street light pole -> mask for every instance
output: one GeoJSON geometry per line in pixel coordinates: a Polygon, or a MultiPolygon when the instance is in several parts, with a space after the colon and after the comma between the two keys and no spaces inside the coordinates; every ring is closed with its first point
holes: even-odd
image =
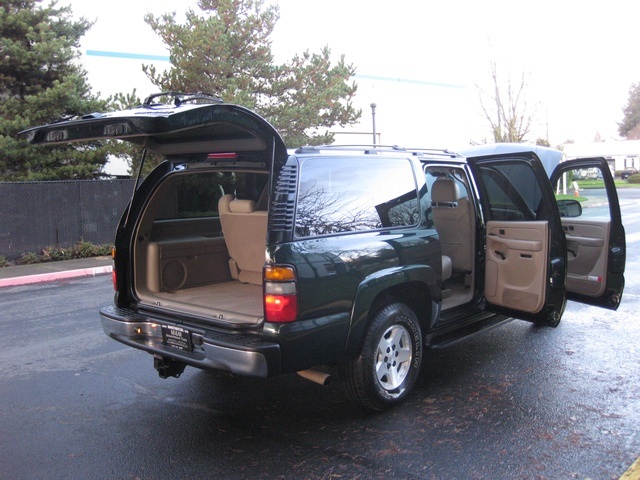
{"type": "Polygon", "coordinates": [[[372,114],[373,136],[373,145],[375,146],[377,142],[376,141],[376,131],[375,114],[375,110],[377,105],[375,103],[371,103],[370,108],[371,106],[372,114]]]}

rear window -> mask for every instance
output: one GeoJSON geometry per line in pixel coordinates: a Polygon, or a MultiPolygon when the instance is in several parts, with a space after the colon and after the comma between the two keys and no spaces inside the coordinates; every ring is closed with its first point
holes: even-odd
{"type": "Polygon", "coordinates": [[[218,216],[218,202],[224,194],[234,194],[236,198],[252,200],[258,204],[258,208],[266,209],[266,192],[263,193],[268,178],[267,174],[248,172],[205,172],[194,174],[177,174],[171,177],[164,182],[157,193],[160,197],[160,203],[156,220],[162,220],[207,217],[218,216]]]}
{"type": "Polygon", "coordinates": [[[416,183],[410,161],[401,159],[332,157],[308,158],[301,165],[295,228],[295,232],[298,237],[303,237],[416,225],[420,219],[416,183]]]}

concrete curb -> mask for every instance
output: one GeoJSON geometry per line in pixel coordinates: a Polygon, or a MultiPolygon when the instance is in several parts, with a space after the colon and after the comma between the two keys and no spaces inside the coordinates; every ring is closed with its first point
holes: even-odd
{"type": "Polygon", "coordinates": [[[20,286],[32,284],[49,282],[77,278],[94,276],[110,274],[112,271],[112,266],[103,266],[71,270],[58,272],[54,272],[39,274],[16,277],[4,279],[0,279],[0,287],[20,286]]]}

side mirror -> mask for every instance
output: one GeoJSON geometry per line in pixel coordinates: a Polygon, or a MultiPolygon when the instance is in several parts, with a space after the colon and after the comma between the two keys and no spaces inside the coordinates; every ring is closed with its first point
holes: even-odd
{"type": "Polygon", "coordinates": [[[557,200],[557,203],[561,218],[562,217],[578,217],[582,215],[582,206],[578,201],[570,199],[566,199],[562,200],[557,200]]]}

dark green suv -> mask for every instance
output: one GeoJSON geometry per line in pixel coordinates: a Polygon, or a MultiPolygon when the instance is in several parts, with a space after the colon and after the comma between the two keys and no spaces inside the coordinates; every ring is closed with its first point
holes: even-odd
{"type": "Polygon", "coordinates": [[[486,146],[466,153],[376,146],[304,147],[289,152],[275,129],[255,113],[235,105],[178,95],[172,105],[153,104],[153,96],[139,108],[43,126],[22,133],[34,144],[120,138],[167,157],[137,188],[117,230],[114,254],[115,305],[100,310],[104,331],[116,340],[152,354],[160,377],[179,376],[187,365],[244,375],[265,376],[294,372],[324,384],[331,373],[339,371],[350,397],[371,410],[382,410],[402,400],[412,388],[423,362],[423,349],[446,346],[516,317],[551,327],[559,323],[567,298],[615,309],[620,301],[624,284],[625,240],[617,197],[608,166],[603,159],[586,159],[559,164],[559,152],[523,145],[486,146]],[[566,191],[575,170],[600,168],[605,188],[599,208],[586,209],[566,191]]]}

